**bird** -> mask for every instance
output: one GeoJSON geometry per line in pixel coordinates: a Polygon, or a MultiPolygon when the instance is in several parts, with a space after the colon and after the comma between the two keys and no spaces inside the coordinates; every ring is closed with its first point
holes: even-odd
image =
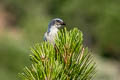
{"type": "Polygon", "coordinates": [[[58,34],[58,32],[63,26],[61,25],[66,25],[63,20],[59,18],[54,18],[56,19],[52,19],[48,25],[48,28],[46,33],[45,31],[44,37],[44,41],[47,41],[54,45],[55,45],[55,39],[58,34]]]}

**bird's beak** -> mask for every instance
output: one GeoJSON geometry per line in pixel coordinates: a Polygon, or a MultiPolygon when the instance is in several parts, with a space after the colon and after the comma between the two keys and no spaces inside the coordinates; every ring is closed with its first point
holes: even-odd
{"type": "Polygon", "coordinates": [[[61,24],[62,25],[66,25],[63,21],[61,24]]]}

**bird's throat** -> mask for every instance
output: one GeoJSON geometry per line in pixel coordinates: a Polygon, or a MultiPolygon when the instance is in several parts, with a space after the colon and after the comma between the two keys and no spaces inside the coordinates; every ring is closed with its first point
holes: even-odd
{"type": "Polygon", "coordinates": [[[53,36],[57,35],[58,29],[59,28],[51,27],[49,34],[51,35],[55,35],[53,36]]]}

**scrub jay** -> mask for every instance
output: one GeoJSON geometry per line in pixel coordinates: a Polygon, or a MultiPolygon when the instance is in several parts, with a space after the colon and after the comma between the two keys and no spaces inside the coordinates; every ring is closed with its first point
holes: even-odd
{"type": "Polygon", "coordinates": [[[48,30],[47,31],[44,35],[44,41],[47,41],[53,44],[54,46],[55,44],[55,38],[57,35],[57,33],[62,26],[62,25],[66,25],[65,24],[62,19],[58,18],[56,18],[52,20],[51,21],[48,25],[48,30]]]}

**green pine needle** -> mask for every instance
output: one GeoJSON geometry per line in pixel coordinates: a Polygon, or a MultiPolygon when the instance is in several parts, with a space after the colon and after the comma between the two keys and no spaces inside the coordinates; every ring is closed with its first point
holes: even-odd
{"type": "Polygon", "coordinates": [[[65,27],[64,29],[58,32],[58,36],[56,37],[55,44],[54,46],[48,42],[44,42],[40,44],[36,44],[32,49],[31,47],[31,52],[33,53],[30,57],[32,61],[32,63],[31,67],[25,67],[24,72],[20,74],[22,80],[92,80],[94,76],[95,72],[95,63],[92,56],[91,55],[88,50],[88,48],[84,48],[83,45],[83,35],[81,31],[76,28],[73,29],[69,31],[65,30],[67,29],[65,27]]]}

